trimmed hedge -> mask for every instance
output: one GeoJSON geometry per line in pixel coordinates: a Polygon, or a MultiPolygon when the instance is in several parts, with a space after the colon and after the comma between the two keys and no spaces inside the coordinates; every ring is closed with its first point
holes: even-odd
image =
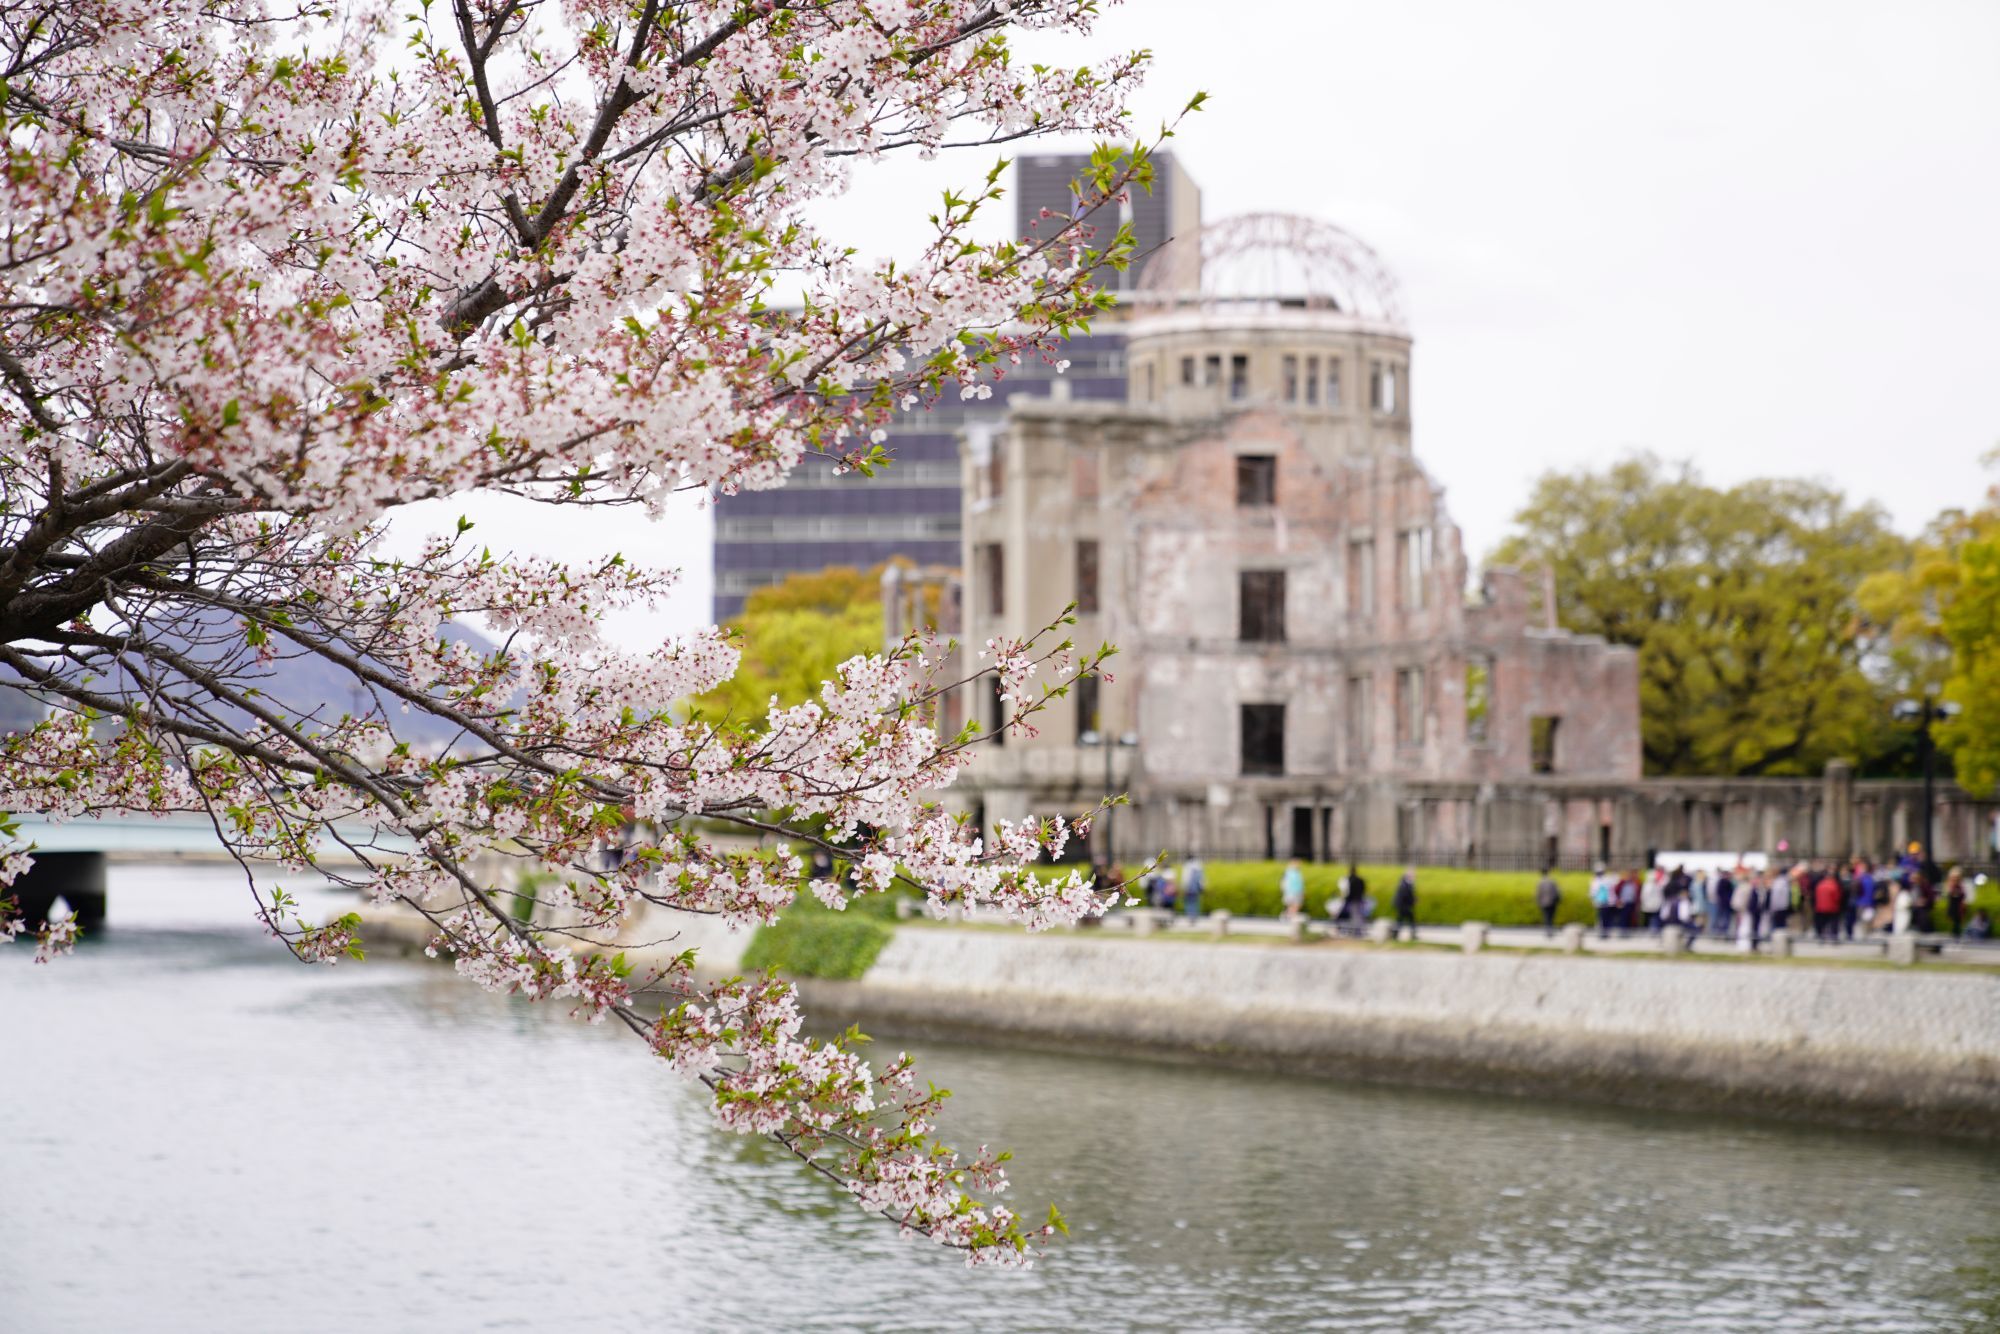
{"type": "MultiPolygon", "coordinates": [[[[804,893],[773,926],[759,927],[741,960],[746,972],[772,967],[795,977],[853,981],[865,975],[890,937],[898,897],[914,897],[899,892],[854,896],[844,911],[829,910],[804,893]]],[[[1417,867],[1417,921],[1424,926],[1453,926],[1468,920],[1500,926],[1532,926],[1541,924],[1533,893],[1539,873],[1417,867]]],[[[1275,861],[1208,862],[1203,911],[1226,911],[1238,916],[1276,917],[1281,909],[1279,882],[1286,863],[1275,861]]],[[[1308,914],[1324,919],[1329,897],[1337,899],[1345,865],[1303,864],[1308,914]]],[[[1557,923],[1594,925],[1595,913],[1588,900],[1588,875],[1580,872],[1556,872],[1563,893],[1557,923]]],[[[1403,868],[1391,865],[1360,866],[1378,917],[1390,915],[1392,894],[1403,868]]],[[[1075,870],[1071,866],[1037,866],[1034,873],[1047,879],[1075,870]]]]}
{"type": "Polygon", "coordinates": [[[856,981],[867,972],[892,934],[888,927],[868,917],[833,911],[803,900],[786,911],[775,925],[760,926],[743,954],[742,967],[747,973],[774,967],[793,977],[856,981]]]}
{"type": "MultiPolygon", "coordinates": [[[[1420,925],[1452,926],[1469,920],[1500,926],[1533,926],[1542,922],[1533,892],[1540,873],[1472,870],[1420,866],[1416,868],[1417,918],[1420,925]]],[[[1206,862],[1207,884],[1203,897],[1203,911],[1226,911],[1239,916],[1277,916],[1281,910],[1280,879],[1286,863],[1276,861],[1206,862]]],[[[1323,919],[1329,897],[1338,900],[1340,880],[1348,873],[1346,865],[1318,863],[1302,865],[1308,914],[1323,919]]],[[[1555,877],[1562,891],[1557,923],[1593,924],[1596,916],[1588,900],[1589,875],[1581,872],[1557,872],[1555,877]]],[[[1378,917],[1391,915],[1391,900],[1403,868],[1390,865],[1363,865],[1359,868],[1378,917]]]]}

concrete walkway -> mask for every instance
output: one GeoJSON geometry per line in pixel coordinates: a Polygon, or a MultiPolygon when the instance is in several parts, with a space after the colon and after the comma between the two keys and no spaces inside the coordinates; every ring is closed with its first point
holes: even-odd
{"type": "MultiPolygon", "coordinates": [[[[1913,962],[1920,960],[2000,968],[2000,942],[1974,942],[1939,934],[1910,935],[1899,953],[1895,936],[1881,934],[1838,944],[1821,943],[1808,935],[1791,934],[1779,945],[1768,939],[1759,942],[1757,954],[1767,957],[1780,952],[1791,958],[1847,962],[1913,962]]],[[[1670,953],[1665,937],[1642,931],[1600,937],[1595,928],[1561,928],[1552,936],[1539,927],[1502,927],[1468,924],[1420,926],[1417,939],[1423,943],[1464,948],[1476,935],[1479,949],[1559,950],[1606,956],[1628,955],[1659,956],[1670,953]]],[[[1270,917],[1242,917],[1216,912],[1194,919],[1164,910],[1140,908],[1109,913],[1097,929],[1141,935],[1162,933],[1180,937],[1254,937],[1284,939],[1366,939],[1336,934],[1332,923],[1320,918],[1293,923],[1270,917]]],[[[1745,953],[1734,938],[1705,936],[1684,940],[1678,953],[1686,957],[1742,957],[1745,953]]],[[[1368,939],[1386,940],[1387,919],[1374,919],[1368,939]]]]}

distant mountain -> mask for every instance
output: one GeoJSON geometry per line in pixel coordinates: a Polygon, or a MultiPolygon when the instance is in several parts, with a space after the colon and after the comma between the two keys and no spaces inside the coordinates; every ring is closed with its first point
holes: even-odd
{"type": "MultiPolygon", "coordinates": [[[[343,714],[360,714],[378,707],[399,740],[421,747],[445,746],[462,741],[458,731],[429,713],[416,710],[402,712],[403,704],[316,655],[295,652],[261,665],[245,652],[241,636],[233,631],[233,619],[218,614],[210,622],[215,633],[168,634],[160,637],[190,659],[207,664],[230,663],[232,683],[256,689],[260,697],[288,718],[316,717],[331,725],[343,714]]],[[[48,706],[12,672],[0,667],[0,733],[27,730],[48,713],[48,706]]],[[[180,677],[170,682],[176,693],[207,703],[218,716],[237,726],[250,726],[254,720],[235,706],[215,702],[203,687],[180,677]]],[[[497,647],[489,638],[454,622],[443,629],[446,639],[487,653],[497,647]]],[[[92,682],[93,690],[136,699],[140,696],[135,679],[121,671],[115,677],[92,682]]]]}

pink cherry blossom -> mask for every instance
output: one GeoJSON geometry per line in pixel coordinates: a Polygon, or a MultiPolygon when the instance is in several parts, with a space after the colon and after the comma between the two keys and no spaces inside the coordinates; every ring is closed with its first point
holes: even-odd
{"type": "MultiPolygon", "coordinates": [[[[424,912],[442,953],[470,980],[622,1025],[711,1091],[719,1125],[776,1139],[875,1213],[981,1260],[1027,1258],[1043,1234],[997,1203],[999,1158],[936,1143],[935,1104],[900,1059],[879,1079],[844,1043],[806,1039],[792,989],[771,978],[698,985],[689,957],[639,977],[595,943],[675,913],[769,923],[800,891],[800,847],[823,843],[849,868],[811,890],[826,905],[915,885],[929,900],[1047,928],[1103,907],[1080,876],[1044,883],[1026,869],[1087,828],[1087,817],[978,830],[932,801],[972,759],[976,737],[941,738],[924,720],[943,653],[920,639],[846,663],[815,700],[752,720],[708,720],[685,704],[735,671],[737,651],[715,630],[633,649],[604,636],[606,614],[660,598],[675,576],[620,557],[577,566],[490,549],[463,529],[398,558],[384,544],[388,519],[416,502],[479,492],[660,513],[678,491],[773,488],[808,454],[865,464],[889,415],[954,395],[977,400],[1023,354],[1055,363],[1061,338],[1109,303],[1088,274],[1132,254],[1126,231],[1093,237],[1091,211],[1148,177],[1148,148],[1103,153],[1081,215],[1032,240],[982,242],[973,225],[1002,195],[998,169],[944,202],[918,251],[880,260],[815,224],[815,207],[880,158],[1072,133],[1119,139],[1143,53],[1071,68],[1016,59],[1011,30],[1089,33],[1093,0],[696,0],[678,5],[480,0],[398,7],[379,0],[78,0],[6,11],[4,261],[0,261],[0,671],[49,710],[41,724],[0,738],[0,809],[64,820],[102,811],[200,815],[246,864],[334,873],[371,899],[424,912]],[[717,830],[784,839],[772,855],[717,830]],[[301,695],[301,669],[343,685],[301,695]]],[[[1017,728],[1103,655],[1076,659],[1057,625],[1030,641],[988,646],[1017,728]]],[[[258,916],[301,959],[331,963],[358,953],[356,917],[310,924],[281,890],[261,892],[258,916]]],[[[42,926],[40,959],[75,943],[74,920],[42,926]]],[[[0,888],[27,869],[31,849],[0,847],[0,888]]],[[[0,938],[21,930],[18,904],[0,899],[0,938]]]]}

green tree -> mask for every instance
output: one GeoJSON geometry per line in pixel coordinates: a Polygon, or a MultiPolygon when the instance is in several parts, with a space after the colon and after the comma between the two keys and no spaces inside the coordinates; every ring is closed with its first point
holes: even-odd
{"type": "Polygon", "coordinates": [[[1990,793],[2000,787],[2000,522],[1960,548],[1960,581],[1956,596],[1943,620],[1954,655],[1944,695],[1961,710],[1940,728],[1940,739],[1962,785],[1974,792],[1990,793]]]}
{"type": "Polygon", "coordinates": [[[1941,692],[1959,711],[1939,728],[1940,745],[1951,761],[1961,785],[1974,792],[1990,793],[2000,789],[2000,487],[1994,488],[1984,509],[1970,514],[1947,513],[1939,525],[1952,541],[1938,556],[1930,610],[1950,655],[1941,692]]]}
{"type": "MultiPolygon", "coordinates": [[[[1946,696],[1954,673],[1955,654],[1947,620],[1964,582],[1964,548],[1995,524],[1994,513],[1952,509],[1939,514],[1911,546],[1906,564],[1870,575],[1859,587],[1856,598],[1865,616],[1881,633],[1871,669],[1887,695],[1899,700],[1946,696]]],[[[1885,721],[1871,772],[1907,776],[1920,772],[1920,751],[1916,729],[1904,721],[1885,721]]],[[[1948,769],[1952,758],[1950,748],[1940,747],[1948,769]]]]}
{"type": "Polygon", "coordinates": [[[1908,550],[1877,505],[1852,506],[1837,490],[1809,480],[1759,479],[1726,489],[1708,485],[1692,467],[1641,454],[1599,471],[1549,472],[1540,478],[1494,562],[1553,570],[1560,624],[1640,650],[1642,731],[1647,770],[1659,774],[1779,775],[1815,773],[1829,758],[1865,752],[1878,733],[1884,703],[1864,667],[1879,631],[1860,613],[1855,592],[1868,575],[1904,564],[1908,550]]]}
{"type": "Polygon", "coordinates": [[[708,717],[728,716],[738,721],[761,721],[774,695],[781,706],[794,705],[817,696],[823,683],[834,678],[837,665],[856,656],[883,650],[884,618],[880,595],[881,566],[868,571],[842,566],[789,577],[781,583],[753,591],[732,628],[743,654],[741,667],[729,681],[696,702],[708,717]]]}

